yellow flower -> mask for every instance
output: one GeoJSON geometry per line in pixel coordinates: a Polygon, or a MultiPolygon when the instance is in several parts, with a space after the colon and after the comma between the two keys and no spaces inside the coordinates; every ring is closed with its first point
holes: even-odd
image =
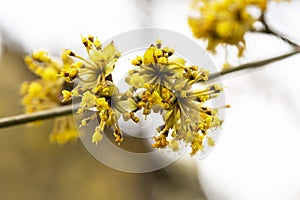
{"type": "Polygon", "coordinates": [[[98,98],[96,101],[97,109],[100,110],[108,110],[109,108],[108,102],[104,99],[106,98],[100,97],[102,98],[98,98]]]}
{"type": "MultiPolygon", "coordinates": [[[[60,72],[61,64],[55,61],[50,57],[46,51],[37,51],[32,54],[25,57],[25,61],[31,71],[36,74],[39,78],[35,81],[23,83],[21,87],[21,93],[23,96],[22,103],[25,108],[25,113],[30,113],[51,108],[63,105],[61,104],[61,94],[63,94],[64,99],[65,103],[70,103],[71,94],[67,90],[63,90],[65,84],[63,79],[57,76],[60,72]]],[[[50,141],[53,143],[63,144],[69,141],[74,141],[78,136],[77,132],[74,125],[72,117],[60,117],[55,119],[54,126],[53,130],[49,137],[50,141]]]]}
{"type": "Polygon", "coordinates": [[[43,79],[47,81],[53,81],[57,79],[57,75],[59,72],[60,68],[59,63],[58,63],[49,57],[47,52],[45,51],[35,51],[37,52],[33,52],[32,54],[25,57],[25,62],[28,66],[30,70],[43,79]]]}
{"type": "Polygon", "coordinates": [[[242,55],[245,48],[245,43],[244,36],[246,32],[254,29],[253,25],[255,21],[260,20],[249,13],[249,6],[255,6],[260,9],[261,13],[265,11],[267,2],[267,0],[198,0],[193,3],[194,9],[200,14],[199,17],[189,17],[188,22],[189,26],[190,26],[195,37],[204,39],[208,41],[207,49],[214,52],[217,45],[222,44],[226,44],[233,45],[237,47],[239,51],[239,56],[242,55]]]}
{"type": "Polygon", "coordinates": [[[103,48],[101,42],[96,38],[92,36],[82,37],[82,42],[85,47],[89,57],[86,59],[76,54],[70,50],[65,50],[62,55],[63,67],[60,72],[60,75],[65,81],[73,83],[76,79],[76,86],[70,92],[63,91],[65,99],[70,99],[73,95],[81,98],[80,106],[77,113],[82,114],[89,110],[95,111],[93,114],[83,119],[80,126],[81,127],[87,126],[88,123],[93,120],[99,120],[100,125],[96,127],[93,135],[92,140],[95,143],[99,142],[102,138],[105,127],[112,127],[114,130],[115,141],[119,144],[124,139],[118,125],[118,120],[121,114],[125,118],[130,117],[135,123],[139,121],[131,111],[135,109],[135,103],[130,96],[126,95],[120,94],[117,87],[113,83],[111,74],[114,68],[116,62],[120,56],[120,53],[112,42],[103,48]]]}
{"type": "Polygon", "coordinates": [[[102,141],[103,135],[97,132],[95,132],[92,137],[92,142],[96,144],[97,145],[99,141],[100,143],[101,139],[102,141]]]}
{"type": "Polygon", "coordinates": [[[43,89],[41,83],[35,82],[33,82],[29,84],[28,91],[28,96],[33,97],[41,95],[41,93],[43,89]]]}
{"type": "Polygon", "coordinates": [[[160,41],[157,41],[156,45],[151,45],[146,51],[143,56],[144,57],[139,56],[134,60],[132,61],[133,65],[137,66],[128,76],[125,81],[130,85],[136,88],[141,88],[146,83],[156,85],[155,90],[159,87],[165,86],[163,87],[171,88],[172,82],[169,82],[175,78],[173,77],[180,76],[184,70],[181,63],[176,62],[176,60],[168,59],[174,54],[174,50],[167,47],[162,48],[160,41]]]}
{"type": "MultiPolygon", "coordinates": [[[[90,36],[81,38],[88,54],[88,60],[69,50],[65,50],[62,55],[62,64],[52,60],[45,51],[36,52],[30,56],[26,56],[25,60],[31,70],[40,77],[37,81],[22,84],[21,92],[24,96],[22,101],[28,113],[70,103],[73,96],[81,100],[77,113],[86,115],[81,122],[80,128],[86,126],[93,120],[98,120],[99,124],[94,130],[90,140],[97,145],[102,140],[105,128],[112,128],[116,144],[120,145],[123,140],[123,135],[117,120],[123,115],[124,120],[132,120],[138,124],[139,118],[134,114],[141,110],[145,117],[152,112],[161,113],[164,124],[157,128],[158,135],[154,137],[153,148],[164,148],[169,146],[175,150],[179,148],[178,142],[182,141],[190,145],[193,155],[203,149],[204,145],[214,146],[214,140],[207,136],[207,130],[221,126],[222,121],[218,117],[218,109],[206,107],[206,102],[218,96],[223,90],[222,86],[217,84],[206,86],[202,84],[209,79],[209,71],[195,66],[187,66],[185,59],[175,56],[174,50],[168,47],[163,47],[162,42],[158,40],[155,45],[151,45],[145,52],[143,56],[138,56],[130,62],[136,67],[129,72],[126,81],[131,87],[125,93],[120,93],[118,88],[113,82],[112,72],[115,64],[120,54],[112,42],[103,49],[101,42],[96,38],[90,36]],[[194,84],[198,84],[195,90],[194,84]],[[75,89],[69,89],[74,85],[75,89]]],[[[66,142],[75,140],[78,136],[71,117],[57,119],[52,133],[49,138],[51,142],[62,144],[66,142]]],[[[223,21],[213,30],[222,37],[226,38],[234,44],[235,41],[231,40],[233,35],[240,37],[244,33],[240,32],[240,24],[223,21]],[[227,32],[235,28],[235,33],[227,32]]],[[[215,19],[209,13],[205,29],[209,31],[215,19]]],[[[226,3],[231,4],[231,0],[226,3]]]]}
{"type": "Polygon", "coordinates": [[[207,138],[208,142],[209,147],[210,146],[214,146],[215,144],[215,140],[214,142],[213,138],[209,137],[207,138]]]}
{"type": "Polygon", "coordinates": [[[56,70],[53,68],[48,67],[48,68],[45,69],[42,74],[42,78],[47,81],[55,81],[57,78],[58,73],[57,70],[56,70]]]}
{"type": "Polygon", "coordinates": [[[151,145],[155,148],[165,148],[169,143],[167,140],[166,136],[165,134],[161,134],[157,137],[154,137],[155,143],[151,145]]]}
{"type": "Polygon", "coordinates": [[[50,108],[57,106],[61,103],[59,99],[60,95],[61,82],[60,81],[56,82],[57,81],[53,82],[46,81],[42,79],[40,79],[30,82],[26,82],[22,84],[21,91],[22,96],[23,94],[22,103],[25,108],[26,113],[30,113],[50,108]]]}
{"type": "Polygon", "coordinates": [[[90,108],[95,106],[96,102],[96,96],[89,91],[87,91],[83,93],[81,104],[81,107],[86,107],[90,108]]]}
{"type": "Polygon", "coordinates": [[[64,78],[67,82],[71,82],[76,79],[80,81],[78,85],[72,90],[79,90],[80,92],[84,92],[89,89],[91,90],[102,82],[102,83],[109,79],[114,68],[116,62],[121,55],[115,46],[113,42],[109,44],[102,49],[102,45],[98,39],[91,36],[81,38],[84,45],[88,54],[88,59],[84,58],[70,50],[65,50],[62,55],[62,60],[64,61],[64,65],[60,72],[60,76],[64,78]],[[75,59],[80,60],[75,62],[74,58],[75,59]]]}
{"type": "Polygon", "coordinates": [[[72,92],[65,90],[63,90],[62,93],[64,99],[63,100],[63,101],[67,101],[71,99],[72,95],[72,92]]]}
{"type": "Polygon", "coordinates": [[[145,82],[143,77],[138,74],[139,73],[135,73],[132,75],[127,77],[126,80],[129,84],[137,88],[142,88],[145,82]]]}
{"type": "Polygon", "coordinates": [[[78,137],[79,137],[74,123],[73,121],[73,117],[71,116],[67,116],[69,117],[64,117],[56,118],[54,123],[54,127],[49,137],[51,143],[64,144],[68,142],[75,142],[78,137]]]}
{"type": "Polygon", "coordinates": [[[123,140],[123,137],[121,132],[119,128],[116,128],[114,132],[115,140],[115,141],[119,146],[120,144],[123,140]]]}
{"type": "Polygon", "coordinates": [[[101,139],[102,141],[103,135],[102,133],[103,133],[101,129],[99,128],[101,127],[96,127],[95,132],[93,134],[92,138],[92,142],[96,144],[97,145],[99,141],[100,143],[101,139]]]}
{"type": "Polygon", "coordinates": [[[148,101],[154,104],[160,104],[162,100],[162,99],[157,91],[154,91],[149,98],[148,101]]]}
{"type": "Polygon", "coordinates": [[[203,149],[203,139],[200,135],[200,134],[197,133],[192,142],[191,141],[191,146],[192,150],[190,154],[193,155],[195,155],[198,151],[203,149]]]}
{"type": "MultiPolygon", "coordinates": [[[[136,122],[138,122],[137,118],[127,109],[133,106],[131,106],[133,100],[125,95],[119,93],[118,89],[111,81],[106,81],[101,83],[93,88],[92,92],[88,91],[84,92],[83,95],[79,95],[83,98],[81,100],[80,107],[77,113],[82,114],[86,111],[91,109],[95,112],[81,121],[80,127],[86,126],[90,121],[98,119],[100,123],[97,127],[96,125],[95,131],[92,137],[92,141],[97,144],[102,138],[104,131],[105,127],[112,127],[114,131],[115,140],[118,145],[123,141],[123,136],[118,124],[118,119],[122,113],[126,119],[126,116],[132,119],[136,122]]],[[[130,95],[129,93],[126,94],[130,95]]]]}
{"type": "MultiPolygon", "coordinates": [[[[149,115],[151,111],[161,113],[164,121],[163,125],[157,128],[158,136],[153,137],[155,142],[152,146],[155,148],[166,148],[170,143],[170,147],[178,149],[178,141],[182,140],[186,143],[190,144],[192,150],[191,154],[194,155],[203,148],[203,145],[213,145],[212,139],[206,139],[207,143],[204,144],[208,130],[217,127],[221,126],[222,121],[217,117],[218,109],[209,108],[204,104],[211,99],[215,98],[224,89],[219,85],[202,86],[202,89],[194,89],[193,85],[201,83],[208,80],[209,72],[204,69],[200,69],[196,66],[187,66],[184,59],[177,57],[172,57],[175,51],[167,47],[162,47],[161,41],[158,41],[156,45],[151,45],[144,54],[143,57],[139,56],[131,63],[136,66],[130,73],[125,81],[132,86],[131,90],[137,106],[135,111],[142,110],[145,116],[149,115]],[[133,81],[141,76],[145,82],[143,86],[133,81]]],[[[126,118],[130,118],[129,113],[126,118]]]]}

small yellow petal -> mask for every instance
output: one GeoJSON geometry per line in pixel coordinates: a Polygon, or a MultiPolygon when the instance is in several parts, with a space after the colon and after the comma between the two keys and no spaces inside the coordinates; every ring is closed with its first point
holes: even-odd
{"type": "Polygon", "coordinates": [[[214,146],[215,144],[215,143],[212,137],[207,137],[207,141],[209,146],[214,146]]]}
{"type": "Polygon", "coordinates": [[[64,99],[63,100],[63,101],[67,101],[71,99],[72,95],[72,92],[65,90],[63,90],[62,93],[64,99]]]}
{"type": "Polygon", "coordinates": [[[42,91],[42,89],[43,89],[41,84],[36,82],[32,82],[29,86],[28,91],[28,95],[33,97],[35,96],[39,96],[42,91]]]}
{"type": "Polygon", "coordinates": [[[97,127],[95,132],[94,133],[92,137],[92,142],[96,144],[97,146],[98,142],[100,142],[102,140],[103,136],[99,131],[100,130],[96,130],[100,128],[97,127]]]}
{"type": "Polygon", "coordinates": [[[43,72],[42,74],[42,78],[47,81],[54,81],[58,78],[57,74],[58,76],[58,71],[51,67],[47,67],[43,72]]]}

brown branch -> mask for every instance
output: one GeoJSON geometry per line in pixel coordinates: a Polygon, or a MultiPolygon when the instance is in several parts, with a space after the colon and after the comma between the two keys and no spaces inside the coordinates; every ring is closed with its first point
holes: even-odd
{"type": "Polygon", "coordinates": [[[232,73],[248,69],[254,69],[260,67],[262,67],[266,65],[274,62],[279,61],[297,54],[300,53],[300,47],[296,47],[294,51],[278,56],[263,60],[249,63],[244,64],[221,71],[222,72],[212,74],[209,76],[209,80],[222,76],[232,73]]]}
{"type": "Polygon", "coordinates": [[[263,24],[264,28],[265,29],[255,31],[258,32],[266,34],[272,35],[279,38],[290,45],[296,47],[300,45],[296,43],[290,39],[286,36],[280,33],[268,24],[266,20],[266,13],[263,13],[260,18],[260,22],[263,24]]]}
{"type": "Polygon", "coordinates": [[[40,111],[30,114],[24,114],[8,117],[0,119],[0,128],[8,127],[22,124],[39,120],[41,120],[56,117],[65,115],[72,114],[74,107],[73,105],[67,105],[65,106],[57,107],[46,110],[40,111]]]}
{"type": "MultiPolygon", "coordinates": [[[[56,117],[65,115],[72,114],[72,112],[78,108],[78,105],[65,105],[67,106],[58,107],[33,113],[31,114],[23,114],[4,118],[0,119],[0,128],[2,128],[19,125],[22,124],[35,121],[40,120],[56,117]]],[[[210,75],[209,78],[211,80],[221,76],[248,69],[252,69],[265,66],[266,65],[292,56],[296,54],[300,53],[300,47],[296,47],[294,51],[271,58],[255,62],[253,62],[241,65],[236,67],[221,71],[220,73],[215,73],[210,75]]]]}

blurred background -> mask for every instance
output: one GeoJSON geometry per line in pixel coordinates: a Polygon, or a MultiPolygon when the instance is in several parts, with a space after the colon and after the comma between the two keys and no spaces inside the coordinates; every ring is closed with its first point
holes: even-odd
{"type": "MultiPolygon", "coordinates": [[[[131,199],[165,199],[180,200],[184,199],[199,200],[209,199],[216,200],[239,200],[278,199],[296,200],[300,199],[300,129],[299,78],[300,56],[293,57],[256,71],[246,72],[228,76],[223,80],[227,102],[233,106],[227,111],[222,135],[213,152],[205,160],[199,160],[195,157],[191,158],[187,155],[167,168],[154,172],[142,174],[132,174],[115,171],[103,165],[92,157],[84,148],[80,142],[61,146],[49,144],[48,136],[51,131],[52,121],[49,120],[37,127],[29,127],[25,125],[0,130],[0,199],[131,199]]],[[[37,49],[46,49],[53,55],[60,55],[61,49],[68,48],[80,53],[84,51],[80,42],[80,35],[92,34],[98,36],[102,41],[122,32],[141,27],[154,27],[170,29],[182,33],[191,38],[192,34],[187,24],[190,0],[118,0],[104,1],[100,0],[74,1],[58,1],[12,0],[8,1],[0,0],[0,113],[0,117],[23,113],[20,103],[19,89],[21,82],[36,79],[27,69],[23,61],[23,56],[37,49]]],[[[300,1],[295,0],[290,3],[271,4],[267,17],[273,27],[296,42],[300,43],[300,1]]],[[[248,62],[273,56],[289,51],[290,47],[278,38],[261,34],[246,34],[247,46],[245,57],[237,61],[232,54],[232,59],[235,64],[248,62]]],[[[223,60],[222,53],[211,57],[219,69],[223,60]]]]}

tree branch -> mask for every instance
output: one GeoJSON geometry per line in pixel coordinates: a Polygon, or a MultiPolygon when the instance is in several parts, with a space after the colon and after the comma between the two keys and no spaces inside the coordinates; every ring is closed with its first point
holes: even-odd
{"type": "Polygon", "coordinates": [[[296,47],[295,50],[289,53],[283,54],[279,56],[278,56],[263,60],[249,63],[244,64],[234,67],[224,70],[223,70],[218,73],[211,74],[209,77],[209,80],[222,76],[235,72],[236,72],[248,69],[254,69],[260,67],[262,67],[268,64],[273,63],[277,61],[279,61],[297,54],[300,53],[300,47],[296,47]]]}
{"type": "MultiPolygon", "coordinates": [[[[40,120],[56,117],[65,115],[72,114],[72,112],[78,108],[78,105],[65,105],[67,106],[63,106],[50,109],[37,112],[30,114],[23,114],[4,118],[0,119],[0,128],[2,128],[19,125],[22,124],[35,121],[40,120]]],[[[215,78],[236,72],[248,69],[252,69],[265,66],[266,65],[292,56],[296,54],[300,53],[300,47],[296,47],[294,51],[278,56],[263,60],[255,62],[253,62],[241,65],[236,67],[221,71],[220,73],[216,73],[212,74],[209,76],[209,80],[215,79],[215,78]]]]}
{"type": "Polygon", "coordinates": [[[291,40],[287,37],[282,34],[279,33],[275,30],[267,23],[265,13],[263,13],[260,18],[260,20],[264,27],[264,29],[256,31],[258,32],[267,34],[272,35],[279,38],[290,45],[296,47],[300,45],[296,43],[291,40]]]}
{"type": "Polygon", "coordinates": [[[51,118],[65,115],[72,114],[73,111],[76,106],[70,105],[65,105],[67,106],[56,107],[51,109],[39,111],[34,113],[28,114],[24,114],[8,117],[0,119],[0,128],[8,127],[18,125],[25,123],[51,118]]]}

